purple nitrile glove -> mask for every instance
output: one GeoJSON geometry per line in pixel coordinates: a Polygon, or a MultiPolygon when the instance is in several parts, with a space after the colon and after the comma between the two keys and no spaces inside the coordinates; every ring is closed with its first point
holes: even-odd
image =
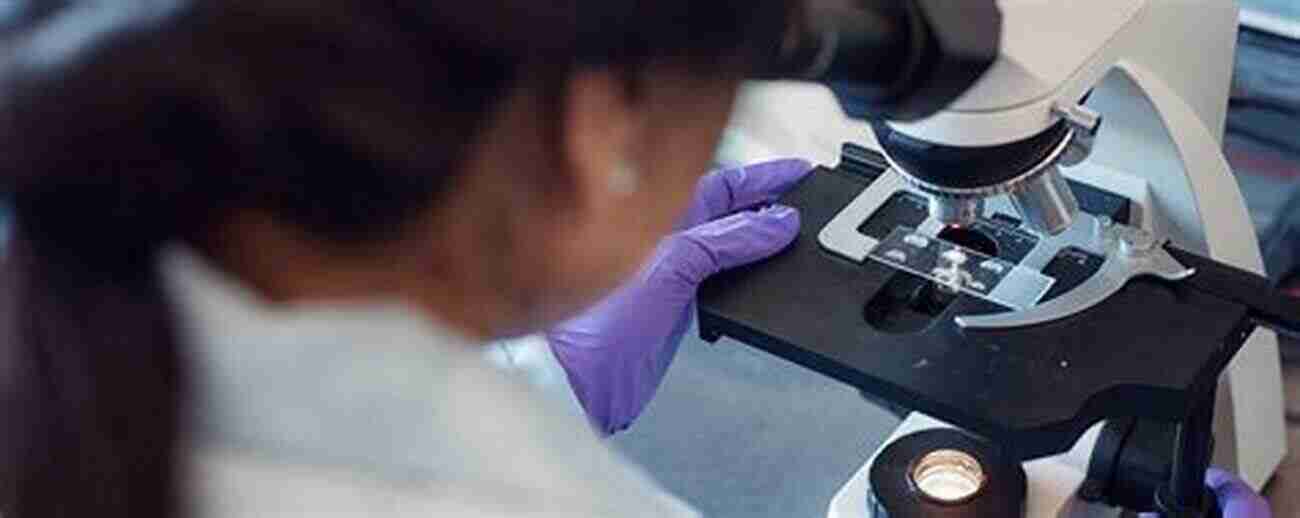
{"type": "Polygon", "coordinates": [[[1269,504],[1248,485],[1235,475],[1223,470],[1212,468],[1207,473],[1206,479],[1207,485],[1216,495],[1223,518],[1271,518],[1272,514],[1269,504]]]}
{"type": "MultiPolygon", "coordinates": [[[[1223,518],[1272,518],[1272,513],[1268,503],[1241,479],[1229,472],[1216,468],[1212,468],[1207,471],[1206,480],[1206,485],[1217,496],[1217,502],[1223,518]]],[[[1159,514],[1151,513],[1143,513],[1141,518],[1159,518],[1159,514]]]]}
{"type": "Polygon", "coordinates": [[[638,417],[657,390],[691,322],[693,304],[699,284],[714,273],[769,257],[789,245],[797,237],[801,222],[795,208],[777,205],[747,210],[773,203],[812,169],[806,161],[784,160],[715,171],[701,178],[691,207],[674,234],[662,240],[647,265],[629,282],[587,312],[550,330],[546,335],[557,360],[564,367],[575,395],[598,430],[608,435],[627,428],[638,417]]]}

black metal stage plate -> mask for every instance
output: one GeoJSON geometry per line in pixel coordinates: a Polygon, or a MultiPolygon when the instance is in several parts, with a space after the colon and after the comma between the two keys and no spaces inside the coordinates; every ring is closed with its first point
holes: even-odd
{"type": "MultiPolygon", "coordinates": [[[[864,316],[867,303],[897,275],[910,275],[871,261],[860,264],[833,255],[819,247],[817,236],[821,229],[883,171],[883,164],[857,149],[837,169],[819,168],[782,200],[802,210],[802,235],[789,249],[770,260],[714,277],[701,288],[698,307],[701,336],[710,342],[728,336],[858,388],[865,393],[941,419],[997,442],[1018,458],[1030,459],[1066,452],[1090,426],[1106,418],[1137,417],[1179,422],[1189,415],[1193,404],[1209,396],[1224,368],[1252,330],[1245,308],[1178,284],[1136,279],[1105,303],[1066,320],[1028,328],[990,332],[963,331],[952,322],[955,315],[1006,310],[991,303],[962,294],[926,328],[908,334],[877,329],[864,316]]],[[[1093,195],[1080,195],[1082,206],[1090,212],[1120,210],[1093,195]]]]}

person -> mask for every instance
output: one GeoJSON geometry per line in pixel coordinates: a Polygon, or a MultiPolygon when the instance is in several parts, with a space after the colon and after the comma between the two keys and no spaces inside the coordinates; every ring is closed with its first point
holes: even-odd
{"type": "MultiPolygon", "coordinates": [[[[15,230],[3,261],[1,391],[6,418],[0,430],[4,517],[121,516],[691,516],[695,513],[599,440],[632,424],[660,384],[687,327],[695,289],[707,276],[775,254],[798,237],[799,214],[775,201],[806,174],[809,164],[791,159],[704,174],[754,47],[798,7],[791,1],[376,2],[364,0],[294,2],[144,0],[74,3],[32,24],[10,53],[0,123],[0,188],[12,201],[15,230]],[[485,360],[488,343],[535,333],[545,337],[587,419],[485,360]]],[[[1253,493],[1234,492],[1233,501],[1253,501],[1253,493]]]]}

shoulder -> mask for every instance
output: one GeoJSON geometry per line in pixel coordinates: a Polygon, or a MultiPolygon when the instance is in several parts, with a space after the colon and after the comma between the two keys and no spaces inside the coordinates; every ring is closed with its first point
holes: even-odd
{"type": "Polygon", "coordinates": [[[394,518],[444,516],[471,518],[603,518],[609,516],[691,518],[696,514],[665,495],[664,506],[651,505],[642,513],[629,509],[610,509],[597,499],[578,499],[549,494],[534,488],[515,487],[504,481],[428,480],[417,478],[403,479],[354,469],[277,461],[231,450],[204,449],[191,455],[193,477],[189,485],[190,516],[198,518],[265,518],[309,516],[381,516],[394,518]]]}
{"type": "Polygon", "coordinates": [[[381,412],[345,412],[350,416],[383,417],[367,424],[325,418],[319,423],[334,423],[335,431],[291,427],[261,434],[259,426],[225,440],[204,440],[191,452],[194,516],[231,518],[321,515],[335,516],[581,517],[695,517],[694,513],[596,435],[584,421],[561,402],[538,394],[533,387],[478,360],[444,357],[440,375],[408,387],[380,392],[408,394],[400,403],[371,401],[381,412]]]}

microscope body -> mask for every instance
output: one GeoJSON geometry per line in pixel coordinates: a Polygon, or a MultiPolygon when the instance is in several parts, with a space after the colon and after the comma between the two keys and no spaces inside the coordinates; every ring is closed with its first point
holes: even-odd
{"type": "MultiPolygon", "coordinates": [[[[1040,136],[1075,117],[1100,116],[1095,135],[1077,134],[1073,159],[1067,159],[1066,141],[1061,142],[1061,153],[1041,159],[1074,185],[1125,198],[1128,224],[1165,236],[1178,246],[1245,270],[1262,273],[1263,266],[1252,223],[1221,147],[1236,43],[1237,7],[1231,0],[1094,0],[1086,3],[1043,0],[1000,0],[1004,21],[1000,56],[983,78],[947,109],[917,121],[876,123],[875,128],[941,147],[968,150],[1004,149],[1040,136]]],[[[895,192],[933,198],[935,193],[900,171],[888,145],[876,141],[867,123],[843,116],[834,98],[822,89],[794,84],[750,86],[729,132],[730,160],[746,161],[775,156],[804,156],[830,163],[840,143],[854,142],[882,152],[891,168],[844,209],[836,219],[851,219],[855,230],[895,192]]],[[[1215,402],[1215,464],[1235,469],[1257,489],[1269,479],[1285,453],[1281,379],[1275,335],[1267,330],[1253,331],[1222,377],[1215,402]]],[[[1089,480],[1089,465],[1103,433],[1101,423],[1081,434],[1070,452],[1027,462],[1026,516],[1092,517],[1118,515],[1118,509],[1080,498],[1080,490],[1089,480]]],[[[831,506],[831,517],[867,517],[870,463],[844,487],[831,506]]],[[[817,236],[823,252],[860,261],[879,240],[827,238],[833,221],[817,236]]],[[[1011,202],[1008,189],[970,190],[980,196],[979,214],[1017,214],[1023,208],[1011,202]]],[[[701,326],[719,318],[761,313],[736,310],[728,296],[714,296],[705,288],[701,326]]],[[[880,450],[919,430],[949,427],[937,418],[917,413],[909,416],[880,450]]],[[[934,238],[947,226],[932,212],[917,230],[934,238]]],[[[747,337],[762,323],[741,322],[747,337]]],[[[824,371],[845,380],[845,372],[827,366],[824,371]]],[[[822,367],[822,355],[803,363],[822,367]]],[[[1096,354],[1106,356],[1105,343],[1098,343],[1096,354]]]]}
{"type": "MultiPolygon", "coordinates": [[[[1034,137],[1061,121],[1060,108],[1081,102],[1104,119],[1086,160],[1065,170],[1069,178],[1123,195],[1136,202],[1135,225],[1168,237],[1181,247],[1257,273],[1264,273],[1258,242],[1238,186],[1221,151],[1236,46],[1238,8],[1232,0],[1098,0],[1083,2],[1004,0],[1000,3],[1005,19],[1001,57],[983,79],[947,110],[913,123],[887,123],[907,135],[951,146],[998,146],[1034,137]]],[[[1262,329],[1252,337],[1229,368],[1219,400],[1218,458],[1221,465],[1234,466],[1258,488],[1267,480],[1284,454],[1285,442],[1276,336],[1262,329]]]]}

